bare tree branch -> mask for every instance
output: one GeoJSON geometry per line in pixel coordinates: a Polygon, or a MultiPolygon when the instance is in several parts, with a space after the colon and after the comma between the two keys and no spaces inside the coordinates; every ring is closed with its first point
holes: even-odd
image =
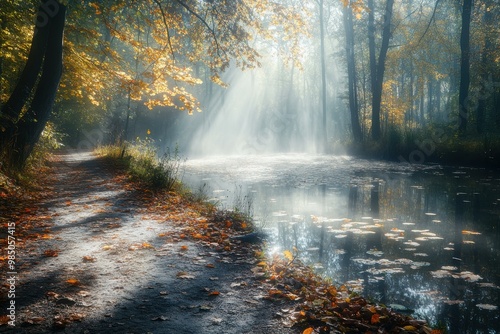
{"type": "Polygon", "coordinates": [[[161,4],[159,0],[154,0],[154,1],[158,6],[161,12],[162,16],[163,22],[166,28],[168,43],[172,57],[175,63],[175,56],[173,48],[171,42],[171,38],[168,24],[166,20],[166,15],[161,4]]]}
{"type": "Polygon", "coordinates": [[[197,13],[183,1],[181,0],[174,0],[177,2],[183,7],[190,13],[200,20],[206,27],[212,35],[215,42],[216,43],[217,53],[220,58],[220,53],[218,52],[222,50],[225,55],[225,51],[220,47],[215,30],[214,28],[210,27],[210,26],[203,17],[202,17],[197,13]]]}
{"type": "Polygon", "coordinates": [[[427,26],[424,32],[420,38],[417,44],[418,46],[423,39],[427,33],[430,27],[430,26],[434,20],[435,15],[437,10],[438,5],[440,0],[436,0],[435,6],[431,17],[427,26]]]}

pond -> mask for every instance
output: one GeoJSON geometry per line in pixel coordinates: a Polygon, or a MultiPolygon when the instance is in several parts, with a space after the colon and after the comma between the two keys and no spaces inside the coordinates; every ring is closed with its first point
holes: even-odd
{"type": "Polygon", "coordinates": [[[253,215],[260,227],[270,234],[269,253],[297,249],[301,259],[315,268],[317,272],[332,279],[337,284],[345,284],[376,302],[400,308],[418,318],[427,320],[430,324],[446,326],[450,333],[500,333],[500,196],[500,174],[484,169],[456,168],[402,164],[337,156],[299,154],[236,156],[221,156],[187,160],[183,179],[195,189],[202,189],[223,208],[247,211],[253,215]]]}

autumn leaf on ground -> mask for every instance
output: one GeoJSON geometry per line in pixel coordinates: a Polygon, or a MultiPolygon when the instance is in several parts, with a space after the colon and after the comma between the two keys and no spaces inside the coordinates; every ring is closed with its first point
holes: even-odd
{"type": "Polygon", "coordinates": [[[183,271],[176,273],[176,277],[182,279],[194,279],[195,277],[195,276],[190,274],[186,272],[181,272],[183,271]]]}
{"type": "Polygon", "coordinates": [[[7,315],[4,315],[0,316],[0,325],[6,325],[9,321],[10,320],[8,316],[7,315]]]}
{"type": "Polygon", "coordinates": [[[182,251],[186,251],[190,248],[188,246],[184,245],[180,247],[180,250],[182,251]]]}
{"type": "Polygon", "coordinates": [[[151,244],[147,242],[143,242],[141,246],[141,247],[145,249],[150,248],[154,248],[151,244]]]}
{"type": "Polygon", "coordinates": [[[72,204],[73,203],[69,200],[65,202],[66,207],[67,206],[71,206],[72,204]]]}
{"type": "Polygon", "coordinates": [[[376,324],[380,322],[380,315],[378,314],[373,314],[371,318],[371,324],[376,324]]]}
{"type": "Polygon", "coordinates": [[[91,256],[83,256],[82,260],[84,261],[82,262],[95,262],[96,260],[97,259],[91,256]]]}
{"type": "Polygon", "coordinates": [[[84,317],[84,315],[80,313],[74,313],[69,316],[69,320],[74,321],[72,322],[78,321],[78,322],[82,321],[82,320],[84,317]]]}
{"type": "Polygon", "coordinates": [[[66,280],[66,284],[67,283],[71,285],[79,285],[80,283],[80,281],[79,280],[74,278],[69,278],[71,279],[66,280]]]}
{"type": "Polygon", "coordinates": [[[45,250],[44,252],[44,256],[47,257],[57,257],[58,255],[58,250],[52,250],[48,249],[50,250],[45,250]]]}
{"type": "Polygon", "coordinates": [[[312,334],[314,330],[312,327],[308,327],[310,328],[305,329],[302,334],[312,334]]]}
{"type": "Polygon", "coordinates": [[[215,268],[214,264],[209,263],[209,264],[206,265],[207,268],[215,268]]]}
{"type": "Polygon", "coordinates": [[[283,253],[286,259],[290,261],[294,260],[293,259],[293,255],[289,250],[285,250],[283,253]]]}
{"type": "Polygon", "coordinates": [[[209,296],[216,296],[220,295],[220,292],[218,291],[213,291],[209,293],[209,296]]]}

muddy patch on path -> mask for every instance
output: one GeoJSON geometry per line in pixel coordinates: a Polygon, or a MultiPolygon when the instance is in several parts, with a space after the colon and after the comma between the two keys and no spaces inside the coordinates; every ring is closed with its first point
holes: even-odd
{"type": "MultiPolygon", "coordinates": [[[[243,247],[219,251],[192,240],[167,237],[180,225],[171,223],[167,215],[152,215],[149,204],[141,200],[143,193],[128,182],[125,176],[116,176],[106,164],[89,153],[59,154],[53,166],[54,181],[51,186],[53,195],[40,203],[44,216],[50,216],[51,226],[45,237],[26,242],[17,254],[16,327],[1,325],[0,332],[25,333],[284,333],[296,332],[282,326],[275,315],[283,305],[263,299],[266,293],[259,278],[252,272],[256,262],[253,252],[243,247]]],[[[2,292],[2,305],[7,305],[5,286],[2,292]]]]}

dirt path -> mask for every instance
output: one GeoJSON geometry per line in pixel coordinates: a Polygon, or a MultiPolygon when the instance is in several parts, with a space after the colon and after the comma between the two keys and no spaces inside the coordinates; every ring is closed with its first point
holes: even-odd
{"type": "MultiPolygon", "coordinates": [[[[153,333],[290,333],[298,332],[283,327],[275,315],[282,306],[261,298],[266,292],[251,270],[255,265],[255,259],[242,248],[238,251],[222,252],[192,241],[163,237],[179,226],[152,215],[150,208],[145,208],[138,192],[122,177],[117,177],[89,153],[59,155],[54,167],[56,181],[53,185],[53,195],[40,204],[47,210],[39,214],[46,215],[51,222],[50,232],[35,241],[27,241],[17,254],[16,327],[0,326],[0,332],[15,333],[153,333]]],[[[4,295],[1,305],[7,305],[4,295]]],[[[44,233],[43,229],[34,232],[44,233]]]]}

